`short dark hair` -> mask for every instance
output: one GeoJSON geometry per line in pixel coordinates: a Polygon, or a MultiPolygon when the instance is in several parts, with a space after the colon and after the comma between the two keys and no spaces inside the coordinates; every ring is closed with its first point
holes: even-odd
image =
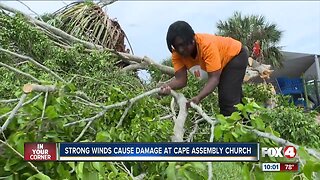
{"type": "Polygon", "coordinates": [[[192,28],[187,22],[183,21],[176,21],[169,26],[166,38],[167,44],[167,46],[170,52],[174,51],[172,49],[172,47],[173,43],[176,37],[178,37],[178,36],[184,40],[184,42],[192,42],[193,39],[195,34],[193,29],[192,28]]]}

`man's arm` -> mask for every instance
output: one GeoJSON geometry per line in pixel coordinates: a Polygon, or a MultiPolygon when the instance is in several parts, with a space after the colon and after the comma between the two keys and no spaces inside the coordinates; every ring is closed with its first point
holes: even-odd
{"type": "Polygon", "coordinates": [[[186,86],[187,84],[187,71],[186,67],[184,67],[182,68],[176,72],[175,73],[175,77],[172,81],[167,84],[172,90],[177,90],[182,88],[186,86]]]}
{"type": "Polygon", "coordinates": [[[186,86],[187,82],[187,71],[186,67],[184,67],[182,68],[176,72],[175,73],[175,78],[167,84],[162,85],[161,87],[161,91],[158,93],[161,95],[166,95],[170,94],[171,89],[173,90],[177,90],[182,88],[186,86]]]}
{"type": "Polygon", "coordinates": [[[196,102],[194,103],[198,103],[207,96],[211,93],[213,92],[213,91],[219,83],[220,78],[221,70],[217,70],[219,71],[208,72],[208,80],[206,84],[200,92],[196,97],[196,99],[197,97],[199,102],[196,102]]]}

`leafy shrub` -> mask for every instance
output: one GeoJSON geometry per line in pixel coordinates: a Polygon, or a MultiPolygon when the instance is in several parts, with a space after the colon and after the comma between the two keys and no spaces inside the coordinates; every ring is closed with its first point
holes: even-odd
{"type": "Polygon", "coordinates": [[[281,137],[295,143],[311,147],[320,148],[320,130],[319,132],[320,125],[316,123],[315,119],[317,114],[316,112],[304,112],[303,109],[298,108],[294,107],[288,107],[280,106],[273,109],[269,109],[261,112],[261,116],[266,123],[272,126],[275,130],[281,134],[281,137]]]}
{"type": "Polygon", "coordinates": [[[267,84],[260,84],[248,83],[244,83],[243,86],[243,93],[245,97],[253,98],[256,102],[260,104],[264,104],[267,100],[271,98],[273,94],[272,95],[271,88],[272,88],[271,84],[265,85],[267,84]]]}

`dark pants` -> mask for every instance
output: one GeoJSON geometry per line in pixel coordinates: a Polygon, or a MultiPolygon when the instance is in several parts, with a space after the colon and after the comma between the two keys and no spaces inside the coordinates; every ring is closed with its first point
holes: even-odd
{"type": "Polygon", "coordinates": [[[218,87],[219,101],[220,113],[224,115],[225,116],[229,116],[236,110],[234,106],[235,105],[240,103],[243,96],[242,91],[242,85],[244,77],[248,63],[248,53],[247,51],[243,46],[239,54],[232,59],[225,67],[222,71],[221,75],[220,76],[220,81],[218,87]]]}

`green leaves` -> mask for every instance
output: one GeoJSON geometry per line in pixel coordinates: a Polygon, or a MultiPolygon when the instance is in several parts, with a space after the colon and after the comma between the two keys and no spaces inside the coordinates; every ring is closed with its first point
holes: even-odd
{"type": "Polygon", "coordinates": [[[265,129],[265,125],[263,121],[261,121],[263,120],[259,118],[255,118],[251,120],[251,122],[253,126],[254,127],[259,130],[263,130],[262,131],[265,129]]]}
{"type": "Polygon", "coordinates": [[[222,136],[223,132],[221,128],[221,125],[217,125],[214,130],[214,135],[215,141],[218,141],[219,142],[222,136]]]}
{"type": "Polygon", "coordinates": [[[43,173],[39,173],[37,174],[32,176],[27,179],[28,180],[33,180],[37,179],[42,180],[50,180],[52,179],[48,176],[43,174],[43,173]]]}
{"type": "Polygon", "coordinates": [[[277,172],[279,173],[275,173],[273,176],[274,180],[290,180],[292,177],[292,173],[288,172],[277,172]]]}
{"type": "Polygon", "coordinates": [[[307,162],[303,167],[303,172],[307,178],[311,180],[312,178],[313,167],[313,163],[311,162],[307,162]]]}
{"type": "Polygon", "coordinates": [[[251,178],[250,177],[250,173],[249,168],[247,163],[245,163],[242,167],[242,175],[244,180],[250,180],[251,178]]]}
{"type": "Polygon", "coordinates": [[[176,180],[175,168],[176,164],[175,162],[169,162],[169,164],[167,168],[166,169],[167,179],[170,180],[176,180]]]}
{"type": "Polygon", "coordinates": [[[45,111],[45,113],[48,118],[52,120],[53,119],[57,118],[59,116],[57,112],[56,111],[54,106],[48,106],[45,111]]]}

